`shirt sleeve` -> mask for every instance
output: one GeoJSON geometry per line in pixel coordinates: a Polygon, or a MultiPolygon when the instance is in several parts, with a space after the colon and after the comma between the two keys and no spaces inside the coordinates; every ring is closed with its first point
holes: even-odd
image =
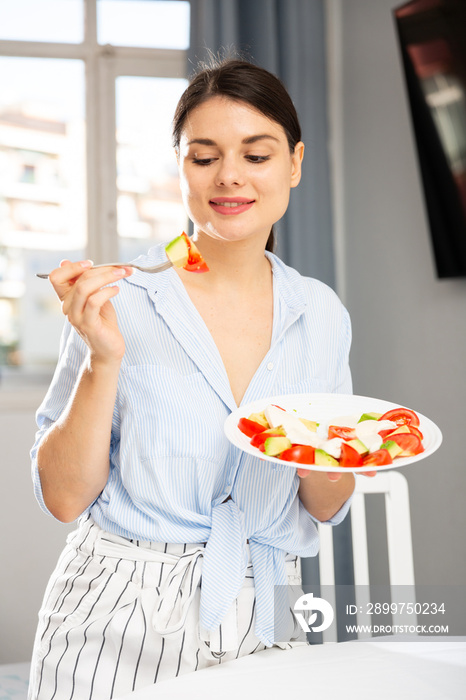
{"type": "Polygon", "coordinates": [[[45,513],[52,515],[45,504],[43,497],[37,460],[37,453],[42,440],[49,429],[60,417],[68,405],[76,386],[77,381],[88,353],[88,348],[67,320],[63,331],[60,344],[59,357],[52,381],[45,397],[36,413],[36,421],[38,428],[35,438],[35,442],[30,452],[31,460],[32,477],[35,496],[40,506],[45,513]]]}

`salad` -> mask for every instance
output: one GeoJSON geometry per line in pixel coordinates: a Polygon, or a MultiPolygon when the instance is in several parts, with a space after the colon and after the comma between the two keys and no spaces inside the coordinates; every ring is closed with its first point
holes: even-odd
{"type": "Polygon", "coordinates": [[[369,412],[357,415],[335,417],[323,424],[300,417],[293,411],[287,411],[279,406],[271,404],[262,411],[239,419],[237,428],[250,438],[250,444],[264,454],[288,461],[309,465],[356,468],[366,466],[379,466],[392,464],[395,459],[420,454],[424,449],[422,442],[423,436],[419,428],[420,422],[418,415],[410,409],[400,407],[391,409],[384,413],[369,412]]]}
{"type": "Polygon", "coordinates": [[[182,234],[174,239],[166,245],[165,250],[167,256],[175,267],[181,267],[188,271],[201,273],[209,271],[208,267],[199,250],[184,231],[182,234]]]}

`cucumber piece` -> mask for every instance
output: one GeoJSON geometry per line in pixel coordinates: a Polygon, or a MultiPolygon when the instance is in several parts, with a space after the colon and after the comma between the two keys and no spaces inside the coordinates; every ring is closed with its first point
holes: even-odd
{"type": "Polygon", "coordinates": [[[364,455],[368,453],[368,449],[364,443],[360,440],[356,438],[349,441],[348,440],[348,445],[357,451],[360,455],[364,455]]]}
{"type": "Polygon", "coordinates": [[[269,428],[270,427],[264,412],[259,412],[257,413],[253,413],[248,416],[249,420],[255,421],[256,422],[262,425],[267,428],[269,428]]]}
{"type": "Polygon", "coordinates": [[[406,425],[402,425],[395,429],[388,435],[387,434],[386,438],[389,439],[391,435],[398,434],[410,433],[409,427],[406,425]]]}
{"type": "Polygon", "coordinates": [[[266,455],[271,456],[276,456],[287,449],[291,448],[291,443],[289,439],[285,436],[281,437],[275,436],[266,439],[264,445],[264,451],[266,455]]]}
{"type": "Polygon", "coordinates": [[[322,449],[315,449],[315,465],[320,466],[339,466],[338,460],[333,457],[322,449]]]}
{"type": "Polygon", "coordinates": [[[187,243],[183,236],[179,236],[172,240],[165,248],[166,255],[175,267],[182,267],[187,264],[189,255],[189,248],[187,243]]]}
{"type": "Polygon", "coordinates": [[[369,412],[361,415],[360,419],[359,419],[358,423],[360,423],[367,420],[377,420],[381,418],[382,414],[377,412],[369,412]]]}
{"type": "Polygon", "coordinates": [[[389,453],[393,460],[395,458],[403,452],[403,448],[399,446],[396,442],[392,440],[388,440],[387,442],[383,443],[380,449],[386,449],[389,453]]]}

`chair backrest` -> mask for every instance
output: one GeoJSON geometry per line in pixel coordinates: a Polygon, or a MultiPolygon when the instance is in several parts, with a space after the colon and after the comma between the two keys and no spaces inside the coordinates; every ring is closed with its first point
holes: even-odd
{"type": "MultiPolygon", "coordinates": [[[[414,574],[408,484],[406,479],[400,472],[394,471],[379,472],[374,478],[368,478],[361,475],[356,476],[356,487],[350,511],[352,538],[354,575],[356,605],[358,609],[366,611],[370,596],[369,563],[367,537],[365,499],[369,494],[385,494],[386,525],[391,599],[391,603],[404,602],[404,606],[394,606],[393,624],[407,624],[408,618],[405,611],[407,603],[415,603],[414,574]]],[[[319,525],[320,544],[319,561],[320,584],[329,588],[325,590],[335,591],[335,582],[333,540],[333,527],[326,525],[319,525]]],[[[323,632],[324,641],[337,641],[336,625],[323,632]]],[[[358,613],[356,617],[358,624],[367,624],[369,618],[358,613]]],[[[330,601],[336,611],[335,592],[330,601]]],[[[371,635],[367,632],[360,632],[359,639],[371,635]]],[[[409,617],[409,625],[415,624],[412,613],[409,617]]]]}

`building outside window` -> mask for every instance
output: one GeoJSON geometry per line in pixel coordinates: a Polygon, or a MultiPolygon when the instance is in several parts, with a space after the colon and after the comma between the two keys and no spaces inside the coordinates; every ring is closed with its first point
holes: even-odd
{"type": "Polygon", "coordinates": [[[188,225],[180,196],[176,161],[171,146],[170,125],[176,103],[186,84],[185,69],[189,35],[189,3],[182,0],[14,0],[0,0],[0,393],[5,386],[48,381],[55,365],[64,318],[51,285],[34,275],[55,268],[63,258],[78,259],[89,257],[96,262],[130,259],[147,250],[152,244],[175,237],[188,225]]]}

